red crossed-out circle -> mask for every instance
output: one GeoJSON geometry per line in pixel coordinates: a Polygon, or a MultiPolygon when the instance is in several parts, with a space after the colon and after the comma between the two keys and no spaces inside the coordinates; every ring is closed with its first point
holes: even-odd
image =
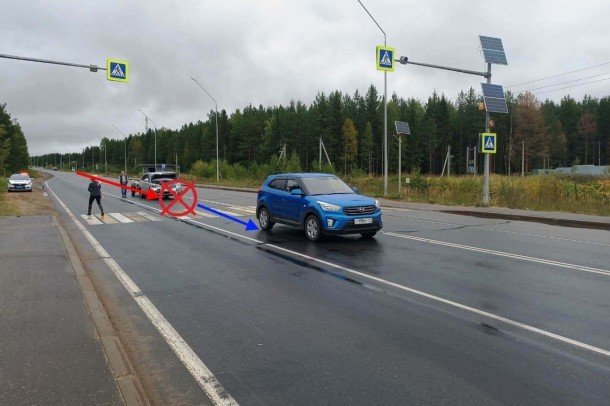
{"type": "Polygon", "coordinates": [[[178,179],[170,182],[166,182],[162,184],[162,188],[159,195],[159,202],[162,209],[161,215],[167,214],[174,217],[179,217],[188,215],[190,213],[195,214],[194,210],[197,204],[197,193],[195,187],[194,189],[195,182],[187,183],[178,179]],[[175,193],[171,188],[172,185],[178,183],[187,185],[180,193],[175,193]],[[166,207],[163,197],[164,192],[167,190],[174,198],[166,207]],[[189,190],[193,193],[192,205],[189,205],[183,201],[184,197],[189,190]],[[181,203],[185,210],[180,212],[174,212],[170,210],[176,203],[181,203]]]}

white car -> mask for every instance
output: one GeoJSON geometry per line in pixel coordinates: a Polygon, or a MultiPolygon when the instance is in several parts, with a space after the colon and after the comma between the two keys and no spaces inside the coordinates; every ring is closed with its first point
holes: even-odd
{"type": "Polygon", "coordinates": [[[8,180],[8,192],[15,191],[27,191],[32,192],[32,185],[33,181],[27,173],[22,173],[18,174],[13,174],[8,180]]]}

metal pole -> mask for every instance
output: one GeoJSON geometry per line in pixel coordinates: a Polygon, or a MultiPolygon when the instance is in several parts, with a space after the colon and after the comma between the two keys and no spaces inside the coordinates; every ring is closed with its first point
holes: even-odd
{"type": "Polygon", "coordinates": [[[216,133],[216,148],[217,178],[217,182],[219,182],[219,140],[218,117],[218,112],[217,103],[216,101],[206,89],[192,76],[191,75],[191,79],[215,102],[215,111],[216,133]]]}
{"type": "Polygon", "coordinates": [[[319,145],[319,169],[321,172],[321,168],[322,150],[322,137],[320,134],[319,145]]]}
{"type": "Polygon", "coordinates": [[[521,176],[524,177],[524,173],[525,157],[525,143],[523,139],[522,141],[522,167],[521,176]]]}
{"type": "Polygon", "coordinates": [[[138,109],[148,120],[152,122],[155,130],[154,133],[154,161],[155,171],[157,171],[157,130],[156,123],[149,117],[140,109],[138,107],[138,109]]]}
{"type": "Polygon", "coordinates": [[[127,138],[124,133],[123,133],[114,125],[111,126],[124,137],[124,171],[126,175],[127,173],[127,152],[126,154],[127,146],[127,138]]]}
{"type": "Polygon", "coordinates": [[[32,58],[0,54],[0,58],[4,58],[11,59],[28,61],[44,63],[60,65],[67,66],[87,68],[92,72],[97,72],[97,70],[108,70],[104,67],[99,67],[95,65],[90,65],[76,64],[64,62],[32,58]]]}
{"type": "MultiPolygon", "coordinates": [[[[384,153],[384,196],[387,196],[388,176],[388,151],[387,128],[387,71],[384,71],[384,137],[383,141],[384,149],[383,147],[384,153]]],[[[360,0],[358,0],[359,3],[382,32],[384,37],[384,46],[387,46],[387,37],[385,32],[373,17],[368,10],[360,0]]]]}
{"type": "Polygon", "coordinates": [[[399,153],[398,158],[398,195],[400,199],[401,191],[401,149],[402,151],[401,145],[402,141],[401,140],[401,136],[402,135],[398,134],[399,153]]]}
{"type": "MultiPolygon", "coordinates": [[[[490,162],[489,153],[485,153],[484,164],[484,174],[483,197],[483,206],[488,208],[489,204],[489,185],[490,167],[489,169],[490,162]]],[[[490,128],[489,126],[490,116],[488,110],[486,113],[485,132],[489,132],[490,128]]],[[[488,63],[488,67],[487,84],[491,83],[491,63],[488,63]]]]}

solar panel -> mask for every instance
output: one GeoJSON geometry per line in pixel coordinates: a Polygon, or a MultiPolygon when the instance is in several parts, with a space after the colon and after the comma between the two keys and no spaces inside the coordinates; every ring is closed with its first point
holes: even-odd
{"type": "Polygon", "coordinates": [[[487,112],[502,113],[508,113],[508,110],[502,86],[492,84],[482,83],[483,97],[484,95],[485,108],[487,112]]]}
{"type": "Polygon", "coordinates": [[[410,134],[409,124],[405,122],[397,121],[395,121],[395,125],[397,134],[401,134],[408,135],[410,134]]]}
{"type": "Polygon", "coordinates": [[[500,98],[504,99],[504,95],[503,88],[501,85],[482,83],[483,96],[486,97],[500,98]]]}
{"type": "Polygon", "coordinates": [[[490,63],[507,65],[507,61],[502,42],[500,38],[489,37],[483,36],[479,36],[480,38],[481,45],[486,63],[490,63]]]}
{"type": "Polygon", "coordinates": [[[499,51],[504,51],[501,39],[499,38],[490,37],[484,36],[479,36],[480,38],[481,45],[483,49],[487,49],[499,51]]]}

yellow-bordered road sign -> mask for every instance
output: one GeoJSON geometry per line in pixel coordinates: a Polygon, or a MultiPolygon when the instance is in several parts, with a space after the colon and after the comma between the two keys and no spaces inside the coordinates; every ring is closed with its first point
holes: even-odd
{"type": "Polygon", "coordinates": [[[497,139],[496,137],[496,133],[482,133],[481,136],[481,152],[484,153],[491,153],[495,154],[496,152],[496,144],[497,139]]]}
{"type": "Polygon", "coordinates": [[[384,46],[376,46],[376,64],[377,70],[394,72],[395,67],[394,62],[395,48],[384,46]]]}
{"type": "Polygon", "coordinates": [[[107,59],[107,80],[114,81],[124,82],[128,82],[129,76],[129,64],[127,61],[112,59],[107,59]]]}

